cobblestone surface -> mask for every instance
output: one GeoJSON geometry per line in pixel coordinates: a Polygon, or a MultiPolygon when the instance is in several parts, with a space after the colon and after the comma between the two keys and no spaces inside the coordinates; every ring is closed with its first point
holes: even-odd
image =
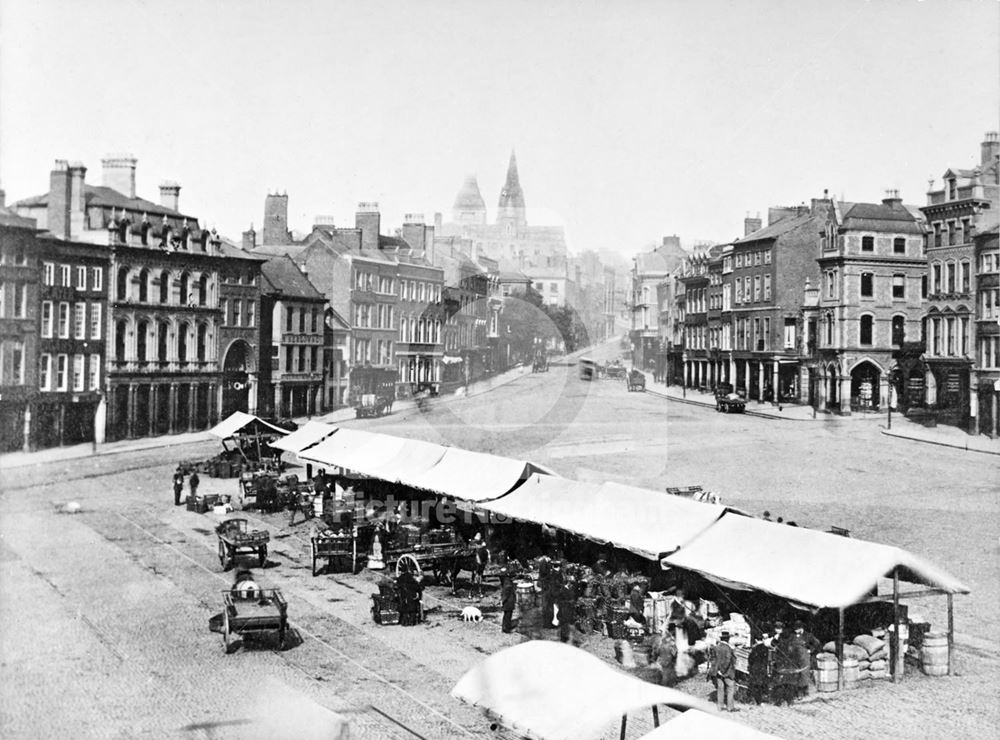
{"type": "MultiPolygon", "coordinates": [[[[286,517],[249,515],[273,534],[270,561],[260,580],[283,589],[300,642],[283,652],[253,645],[225,656],[220,636],[206,629],[233,574],[220,572],[212,517],[172,507],[169,476],[176,460],[213,455],[217,444],[197,443],[181,447],[4,470],[0,503],[0,572],[5,598],[0,601],[3,684],[0,690],[0,737],[25,738],[45,736],[60,737],[193,737],[189,724],[246,717],[272,679],[351,719],[353,738],[435,738],[497,736],[478,712],[451,699],[448,692],[460,675],[485,655],[530,636],[554,639],[552,634],[501,635],[492,593],[479,603],[487,617],[480,625],[467,625],[455,616],[469,600],[452,598],[444,588],[430,587],[428,623],[413,628],[379,627],[368,615],[374,574],[311,576],[307,550],[309,523],[288,527],[286,517]],[[58,514],[57,505],[80,501],[83,514],[58,514]]],[[[525,376],[486,395],[425,413],[406,412],[358,426],[438,441],[462,437],[466,447],[527,457],[576,479],[615,479],[655,487],[698,483],[720,492],[727,503],[825,528],[831,524],[848,527],[857,536],[901,545],[941,565],[973,587],[971,596],[956,598],[957,675],[933,680],[911,672],[900,685],[884,682],[834,696],[818,695],[790,708],[744,706],[738,720],[783,737],[923,738],[993,736],[1000,719],[996,693],[1000,671],[992,629],[1000,603],[997,482],[1000,468],[992,459],[886,438],[866,424],[790,425],[674,404],[606,382],[567,384],[573,374],[555,369],[547,375],[525,376]],[[561,388],[570,396],[568,404],[554,402],[561,388]]],[[[588,635],[584,647],[613,662],[611,641],[588,635]]],[[[941,626],[943,598],[914,603],[941,626]]],[[[629,737],[639,737],[651,720],[630,715],[629,737]]],[[[235,492],[236,482],[206,479],[202,488],[235,492]]],[[[692,678],[682,689],[707,696],[708,683],[692,678]]]]}

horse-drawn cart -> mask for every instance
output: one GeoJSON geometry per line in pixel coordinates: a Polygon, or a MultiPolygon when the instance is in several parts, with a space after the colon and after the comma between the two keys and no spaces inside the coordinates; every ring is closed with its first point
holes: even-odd
{"type": "Polygon", "coordinates": [[[223,592],[224,605],[223,616],[223,634],[225,647],[228,654],[233,635],[243,635],[250,633],[277,632],[280,648],[284,647],[287,624],[287,603],[279,589],[260,589],[244,592],[227,591],[223,592]]]}
{"type": "Polygon", "coordinates": [[[409,548],[397,550],[388,550],[389,561],[396,560],[395,570],[397,577],[404,572],[409,572],[419,579],[426,573],[432,574],[435,581],[452,584],[457,574],[463,570],[471,570],[474,566],[474,551],[465,545],[452,543],[418,545],[409,548]]]}
{"type": "Polygon", "coordinates": [[[325,569],[333,569],[335,565],[350,563],[350,573],[357,572],[358,549],[357,544],[357,533],[353,530],[349,530],[338,532],[331,530],[326,530],[317,534],[311,538],[312,560],[312,576],[318,576],[317,563],[322,560],[327,560],[325,569]]]}
{"type": "Polygon", "coordinates": [[[627,380],[627,388],[628,392],[637,391],[641,392],[645,390],[645,376],[641,371],[633,369],[628,373],[627,380]]]}
{"type": "Polygon", "coordinates": [[[268,532],[260,530],[248,530],[248,520],[241,518],[232,518],[223,522],[216,527],[219,561],[225,571],[241,556],[256,556],[261,568],[266,563],[270,536],[268,532]]]}

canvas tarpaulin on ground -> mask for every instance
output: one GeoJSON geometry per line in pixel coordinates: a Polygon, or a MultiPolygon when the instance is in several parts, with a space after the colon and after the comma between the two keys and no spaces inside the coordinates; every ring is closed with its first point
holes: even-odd
{"type": "Polygon", "coordinates": [[[715,714],[694,711],[683,713],[671,719],[662,726],[643,736],[638,740],[779,740],[777,736],[757,730],[751,727],[715,714]]]}
{"type": "Polygon", "coordinates": [[[451,692],[452,696],[480,708],[522,736],[536,740],[589,740],[604,737],[612,725],[630,712],[664,705],[678,710],[697,709],[713,712],[715,708],[706,702],[679,691],[635,678],[620,671],[582,650],[562,643],[534,640],[502,650],[486,659],[463,675],[451,692]]]}
{"type": "Polygon", "coordinates": [[[766,592],[807,607],[836,608],[849,606],[874,593],[881,579],[889,577],[898,567],[900,580],[928,586],[946,593],[968,593],[969,589],[944,571],[919,557],[898,548],[814,530],[730,514],[726,514],[702,534],[677,552],[663,559],[663,565],[694,571],[725,587],[766,592]]]}
{"type": "Polygon", "coordinates": [[[559,477],[534,475],[521,486],[503,498],[482,504],[481,508],[513,519],[543,524],[602,543],[608,543],[652,560],[674,551],[703,532],[721,517],[726,510],[723,506],[698,502],[665,493],[611,483],[598,484],[582,483],[559,477]]]}

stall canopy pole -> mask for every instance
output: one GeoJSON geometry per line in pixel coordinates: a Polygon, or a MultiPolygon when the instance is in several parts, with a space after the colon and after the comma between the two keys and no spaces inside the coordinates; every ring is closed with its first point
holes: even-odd
{"type": "Polygon", "coordinates": [[[659,727],[659,720],[658,707],[654,705],[652,708],[653,722],[654,727],[659,727]]]}
{"type": "Polygon", "coordinates": [[[948,592],[947,597],[948,627],[948,675],[952,675],[952,654],[954,638],[953,600],[953,595],[948,592]]]}
{"type": "Polygon", "coordinates": [[[620,740],[625,740],[626,734],[627,719],[627,715],[623,713],[622,718],[620,736],[620,740]]]}
{"type": "Polygon", "coordinates": [[[898,683],[901,677],[898,667],[902,664],[899,658],[900,643],[899,634],[900,629],[899,610],[899,579],[898,568],[893,568],[893,632],[891,636],[890,650],[892,679],[894,683],[898,683]]]}
{"type": "Polygon", "coordinates": [[[843,663],[844,657],[843,653],[844,631],[844,618],[843,607],[838,608],[838,628],[836,648],[838,661],[838,689],[843,690],[844,686],[843,663]]]}

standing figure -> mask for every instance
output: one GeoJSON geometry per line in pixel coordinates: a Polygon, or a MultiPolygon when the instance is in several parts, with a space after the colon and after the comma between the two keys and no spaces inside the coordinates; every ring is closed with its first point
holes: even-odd
{"type": "Polygon", "coordinates": [[[175,506],[180,504],[184,485],[184,474],[181,469],[178,468],[173,477],[173,482],[174,500],[175,506]]]}
{"type": "Polygon", "coordinates": [[[817,638],[806,632],[804,622],[796,621],[794,625],[795,635],[793,639],[793,653],[796,665],[796,687],[798,696],[807,696],[811,683],[811,672],[813,655],[818,652],[821,646],[817,638]]]}
{"type": "Polygon", "coordinates": [[[808,653],[801,643],[797,647],[793,630],[789,627],[784,627],[779,637],[774,644],[774,661],[776,677],[776,683],[774,689],[774,703],[779,706],[783,703],[791,705],[799,691],[800,651],[808,653]]]}
{"type": "Polygon", "coordinates": [[[677,680],[678,676],[676,668],[678,657],[677,643],[669,632],[661,636],[658,654],[658,660],[661,670],[661,684],[665,686],[672,686],[677,680]]]}
{"type": "Polygon", "coordinates": [[[711,650],[709,676],[715,678],[716,686],[716,700],[718,709],[723,711],[723,699],[725,698],[725,708],[732,712],[737,711],[734,702],[735,680],[735,656],[729,642],[729,632],[722,632],[719,642],[711,650]]]}
{"type": "Polygon", "coordinates": [[[504,569],[501,573],[501,608],[503,613],[502,626],[502,632],[507,633],[512,633],[512,618],[513,612],[516,602],[516,591],[514,582],[509,573],[504,569]]]}
{"type": "Polygon", "coordinates": [[[769,647],[765,641],[765,635],[760,635],[755,638],[753,646],[748,656],[748,691],[751,698],[758,705],[763,704],[768,694],[769,672],[771,656],[769,647]]]}
{"type": "Polygon", "coordinates": [[[539,560],[538,568],[539,574],[538,582],[541,593],[541,619],[543,628],[549,626],[553,620],[553,591],[551,587],[551,583],[553,578],[553,567],[550,559],[544,554],[539,560]]]}
{"type": "Polygon", "coordinates": [[[200,481],[197,471],[193,471],[189,480],[190,492],[193,497],[197,497],[197,491],[200,481]]]}
{"type": "Polygon", "coordinates": [[[633,586],[629,596],[629,617],[640,624],[645,625],[646,621],[644,611],[645,597],[641,586],[638,583],[633,586]]]}
{"type": "Polygon", "coordinates": [[[558,591],[558,619],[560,642],[569,642],[571,626],[575,623],[576,615],[576,594],[574,586],[571,581],[567,580],[558,591]]]}
{"type": "Polygon", "coordinates": [[[420,604],[422,589],[421,585],[410,571],[403,571],[397,580],[397,587],[400,603],[400,625],[405,626],[413,626],[419,622],[420,604]]]}
{"type": "Polygon", "coordinates": [[[479,598],[482,598],[483,592],[483,582],[485,570],[490,560],[490,556],[489,551],[482,537],[481,533],[476,533],[473,543],[474,553],[473,585],[479,598]]]}

